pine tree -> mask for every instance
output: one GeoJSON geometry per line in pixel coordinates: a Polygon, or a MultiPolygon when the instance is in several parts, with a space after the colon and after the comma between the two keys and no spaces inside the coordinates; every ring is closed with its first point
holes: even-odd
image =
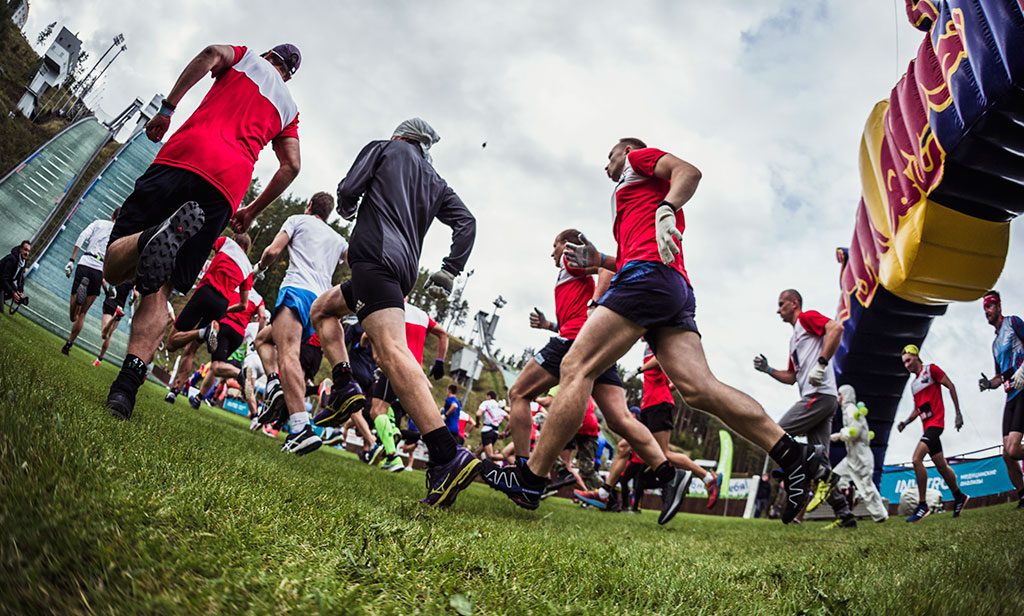
{"type": "Polygon", "coordinates": [[[55,27],[57,23],[56,21],[47,25],[39,34],[36,40],[36,45],[41,45],[52,35],[54,27],[55,27]]]}

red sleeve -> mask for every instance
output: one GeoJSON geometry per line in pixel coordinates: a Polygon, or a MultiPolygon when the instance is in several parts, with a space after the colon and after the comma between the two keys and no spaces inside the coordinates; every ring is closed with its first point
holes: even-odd
{"type": "Polygon", "coordinates": [[[930,373],[934,382],[937,383],[941,381],[946,375],[942,369],[938,366],[933,363],[930,367],[930,373]]]}
{"type": "Polygon", "coordinates": [[[805,329],[818,336],[823,336],[825,327],[829,320],[828,318],[816,311],[804,311],[798,317],[798,321],[805,329]]]}
{"type": "Polygon", "coordinates": [[[218,237],[213,246],[213,250],[218,253],[222,248],[227,238],[223,236],[218,237]]]}
{"type": "Polygon", "coordinates": [[[299,115],[296,113],[296,117],[285,127],[282,130],[274,139],[285,137],[292,137],[298,139],[298,132],[297,128],[299,121],[299,115]]]}
{"type": "Polygon", "coordinates": [[[234,52],[234,58],[232,63],[232,67],[239,62],[242,58],[247,50],[246,46],[231,46],[234,52]]]}
{"type": "Polygon", "coordinates": [[[436,327],[438,325],[428,314],[428,325],[427,329],[430,330],[436,327]]]}
{"type": "Polygon", "coordinates": [[[582,277],[586,275],[586,273],[584,269],[577,268],[570,266],[564,252],[561,258],[562,264],[570,275],[576,277],[582,277]]]}
{"type": "Polygon", "coordinates": [[[654,169],[659,159],[667,153],[656,148],[645,148],[631,151],[627,156],[631,167],[640,174],[650,177],[654,177],[654,169]]]}

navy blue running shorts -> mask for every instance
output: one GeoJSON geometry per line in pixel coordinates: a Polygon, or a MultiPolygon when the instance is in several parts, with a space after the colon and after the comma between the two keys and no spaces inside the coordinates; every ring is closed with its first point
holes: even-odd
{"type": "MultiPolygon", "coordinates": [[[[548,342],[533,358],[539,365],[556,378],[560,378],[560,364],[574,341],[556,336],[551,338],[548,342]]],[[[624,387],[614,364],[596,378],[595,383],[602,384],[608,384],[620,387],[624,387]]]]}
{"type": "MultiPolygon", "coordinates": [[[[613,278],[609,288],[597,303],[621,315],[652,333],[661,328],[670,328],[699,333],[695,320],[695,298],[692,288],[686,279],[676,270],[659,262],[635,261],[626,264],[613,278]]],[[[647,336],[647,341],[656,353],[656,336],[647,336]]]]}

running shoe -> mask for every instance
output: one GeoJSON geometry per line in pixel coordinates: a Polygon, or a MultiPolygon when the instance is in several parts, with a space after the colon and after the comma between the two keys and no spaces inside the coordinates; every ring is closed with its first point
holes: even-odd
{"type": "Polygon", "coordinates": [[[119,320],[124,316],[124,312],[122,308],[120,306],[116,306],[118,307],[115,307],[115,312],[113,316],[114,320],[119,320]]]}
{"type": "Polygon", "coordinates": [[[1018,505],[1017,505],[1016,509],[1024,509],[1024,495],[1022,495],[1018,501],[1018,505]]]}
{"type": "Polygon", "coordinates": [[[93,363],[93,365],[97,367],[101,365],[101,361],[98,357],[93,363]]]}
{"type": "Polygon", "coordinates": [[[397,455],[392,458],[386,459],[380,468],[383,470],[394,473],[395,472],[401,472],[405,467],[403,462],[397,455]]]}
{"type": "Polygon", "coordinates": [[[376,443],[371,449],[368,453],[367,460],[367,464],[372,466],[377,464],[381,459],[384,449],[380,443],[376,443]]]}
{"type": "Polygon", "coordinates": [[[171,389],[167,394],[164,399],[164,401],[171,404],[175,403],[177,395],[177,390],[171,389]]]}
{"type": "Polygon", "coordinates": [[[76,305],[84,305],[88,295],[88,279],[83,278],[80,283],[76,291],[76,305]]]}
{"type": "Polygon", "coordinates": [[[920,503],[913,514],[905,520],[906,522],[911,523],[919,521],[931,513],[926,503],[920,503]]]}
{"type": "Polygon", "coordinates": [[[533,510],[537,508],[544,493],[547,482],[535,488],[527,487],[526,483],[522,476],[522,469],[517,465],[499,466],[491,460],[482,461],[484,481],[492,488],[504,493],[514,502],[522,508],[533,510]]]}
{"type": "Polygon", "coordinates": [[[602,498],[599,490],[589,491],[583,491],[578,489],[573,491],[574,496],[582,502],[601,510],[606,510],[608,507],[608,497],[602,498]]]}
{"type": "Polygon", "coordinates": [[[327,408],[333,382],[329,377],[323,380],[317,388],[318,393],[319,409],[327,408]]]}
{"type": "Polygon", "coordinates": [[[295,454],[301,456],[314,451],[322,445],[322,441],[315,432],[310,424],[306,424],[302,430],[293,434],[289,434],[281,448],[282,451],[295,454]]]}
{"type": "Polygon", "coordinates": [[[265,402],[258,416],[258,420],[260,424],[264,425],[278,422],[284,418],[286,406],[284,397],[279,378],[275,375],[273,379],[268,380],[266,387],[266,395],[265,402]]]}
{"type": "Polygon", "coordinates": [[[112,388],[109,392],[105,405],[109,412],[116,418],[123,420],[128,420],[132,416],[135,399],[134,394],[112,388]]]}
{"type": "Polygon", "coordinates": [[[250,431],[254,431],[261,427],[258,421],[258,418],[254,416],[254,417],[251,418],[250,426],[249,427],[250,431]]]}
{"type": "Polygon", "coordinates": [[[157,228],[140,252],[136,273],[136,287],[142,295],[153,293],[171,279],[178,251],[184,243],[198,233],[205,221],[205,214],[195,201],[188,201],[157,228]]]}
{"type": "Polygon", "coordinates": [[[334,429],[330,437],[326,439],[324,439],[323,444],[327,446],[332,446],[339,445],[343,446],[345,441],[345,437],[344,430],[340,429],[334,429]]]}
{"type": "Polygon", "coordinates": [[[70,342],[66,342],[63,346],[61,350],[61,353],[65,355],[69,355],[70,350],[72,347],[72,343],[70,342]]]}
{"type": "Polygon", "coordinates": [[[658,524],[663,525],[669,522],[677,513],[687,492],[693,476],[692,471],[684,471],[680,469],[674,469],[674,474],[672,480],[661,486],[662,494],[662,508],[658,518],[658,524]]]}
{"type": "Polygon", "coordinates": [[[314,424],[321,427],[335,427],[343,425],[355,411],[360,410],[365,403],[365,396],[354,379],[344,386],[332,388],[331,392],[327,399],[327,403],[313,419],[314,424]]]}
{"type": "Polygon", "coordinates": [[[199,330],[199,341],[205,341],[208,352],[212,355],[216,351],[218,344],[218,331],[219,329],[215,322],[211,322],[205,327],[199,330]]]}
{"type": "Polygon", "coordinates": [[[369,464],[370,456],[372,450],[364,450],[359,452],[358,456],[360,461],[366,464],[369,464]]]}
{"type": "Polygon", "coordinates": [[[824,480],[819,479],[816,484],[815,492],[807,506],[806,511],[809,512],[813,511],[823,503],[826,502],[831,495],[834,488],[832,482],[827,482],[824,480]]]}
{"type": "Polygon", "coordinates": [[[469,450],[462,446],[458,446],[455,457],[446,464],[429,465],[426,472],[426,478],[427,496],[419,502],[429,506],[447,508],[454,504],[459,492],[469,486],[481,469],[481,463],[469,450]]]}
{"type": "Polygon", "coordinates": [[[961,492],[961,497],[955,501],[954,506],[953,514],[952,518],[958,518],[967,502],[969,501],[970,497],[965,494],[961,492]]]}
{"type": "Polygon", "coordinates": [[[823,447],[804,444],[798,444],[800,448],[800,454],[796,461],[787,468],[780,469],[785,486],[787,499],[780,517],[785,525],[791,523],[805,506],[810,496],[812,478],[818,476],[822,470],[828,468],[827,460],[825,456],[823,447]]]}
{"type": "Polygon", "coordinates": [[[202,401],[199,395],[191,395],[188,399],[190,406],[195,410],[199,409],[202,401]]]}
{"type": "Polygon", "coordinates": [[[641,510],[637,509],[633,509],[631,508],[625,510],[625,513],[636,514],[642,514],[641,510]]]}
{"type": "Polygon", "coordinates": [[[722,476],[716,473],[711,472],[713,479],[711,483],[705,483],[708,495],[707,509],[712,509],[716,503],[719,496],[721,483],[722,483],[722,476]]]}
{"type": "Polygon", "coordinates": [[[825,530],[829,530],[841,528],[857,528],[857,521],[855,516],[851,515],[846,517],[836,519],[825,527],[825,530]]]}

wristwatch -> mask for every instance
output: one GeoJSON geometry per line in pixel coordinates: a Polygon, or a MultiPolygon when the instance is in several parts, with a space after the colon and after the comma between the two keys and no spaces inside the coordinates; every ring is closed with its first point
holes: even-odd
{"type": "Polygon", "coordinates": [[[820,356],[817,360],[818,364],[822,365],[823,366],[827,366],[828,364],[828,360],[823,357],[820,356]]]}

